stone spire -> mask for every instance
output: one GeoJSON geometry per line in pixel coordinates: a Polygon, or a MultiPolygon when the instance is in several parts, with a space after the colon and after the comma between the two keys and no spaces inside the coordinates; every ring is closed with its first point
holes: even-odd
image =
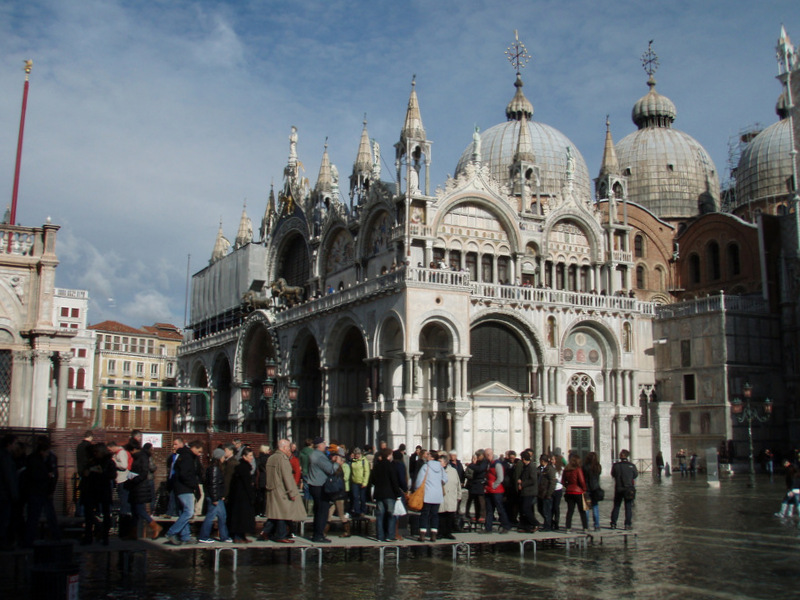
{"type": "Polygon", "coordinates": [[[234,250],[238,249],[252,242],[253,238],[253,229],[252,222],[246,212],[246,200],[245,200],[238,230],[234,245],[234,250]]]}
{"type": "Polygon", "coordinates": [[[209,264],[213,264],[225,257],[230,246],[230,242],[223,236],[222,221],[220,218],[220,224],[214,247],[209,264]]]}
{"type": "Polygon", "coordinates": [[[366,199],[366,195],[368,191],[373,172],[373,160],[369,136],[367,129],[366,114],[363,121],[363,126],[361,138],[357,155],[350,178],[350,188],[351,210],[354,201],[357,206],[366,199]]]}
{"type": "Polygon", "coordinates": [[[401,138],[407,138],[424,140],[427,136],[423,125],[417,96],[415,88],[415,74],[412,78],[412,87],[408,102],[408,106],[404,123],[401,133],[401,138]]]}
{"type": "Polygon", "coordinates": [[[271,184],[267,207],[261,222],[261,226],[259,231],[260,235],[260,241],[265,242],[268,236],[270,236],[277,216],[274,189],[274,184],[271,184]]]}
{"type": "Polygon", "coordinates": [[[396,191],[399,195],[401,188],[401,184],[404,174],[407,185],[407,191],[409,195],[418,195],[422,193],[429,196],[430,190],[430,177],[429,170],[431,159],[431,142],[426,139],[426,133],[422,121],[415,86],[415,74],[412,78],[412,88],[409,98],[405,120],[401,130],[400,139],[395,145],[396,191]],[[420,179],[424,163],[424,187],[420,185],[420,179]]]}
{"type": "Polygon", "coordinates": [[[326,137],[323,154],[317,181],[315,187],[315,192],[331,194],[332,186],[332,177],[331,166],[327,148],[328,146],[326,137]]]}
{"type": "Polygon", "coordinates": [[[613,140],[610,128],[610,121],[607,115],[606,122],[606,131],[604,151],[599,175],[601,178],[607,174],[618,175],[619,173],[619,165],[613,140]]]}
{"type": "Polygon", "coordinates": [[[528,124],[528,120],[525,114],[521,114],[517,147],[513,158],[514,162],[519,162],[523,161],[533,163],[535,160],[532,148],[532,144],[528,124]]]}

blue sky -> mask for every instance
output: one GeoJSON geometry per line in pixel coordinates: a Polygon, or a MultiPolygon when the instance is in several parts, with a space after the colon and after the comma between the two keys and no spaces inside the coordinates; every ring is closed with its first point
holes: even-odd
{"type": "Polygon", "coordinates": [[[23,81],[22,60],[33,59],[17,222],[40,226],[48,216],[59,225],[57,286],[90,290],[90,322],[113,319],[137,326],[165,320],[183,326],[187,255],[193,273],[207,265],[221,218],[227,238],[234,239],[244,200],[256,227],[264,210],[271,181],[280,187],[291,125],[299,129],[298,154],[313,185],[327,135],[331,158],[344,182],[352,169],[365,112],[370,136],[379,142],[389,165],[402,123],[412,78],[415,74],[424,125],[433,144],[432,187],[442,185],[470,141],[475,123],[484,130],[504,120],[504,108],[513,95],[514,72],[503,54],[517,31],[533,58],[523,73],[526,95],[535,107],[534,119],[561,130],[583,155],[593,177],[600,167],[607,113],[617,141],[634,130],[630,108],[648,89],[640,58],[651,38],[660,61],[657,89],[677,105],[676,127],[698,139],[725,177],[729,138],[751,123],[772,124],[779,89],[774,49],[781,24],[800,43],[800,5],[797,1],[613,2],[350,1],[198,1],[0,0],[0,190],[10,204],[23,81]]]}

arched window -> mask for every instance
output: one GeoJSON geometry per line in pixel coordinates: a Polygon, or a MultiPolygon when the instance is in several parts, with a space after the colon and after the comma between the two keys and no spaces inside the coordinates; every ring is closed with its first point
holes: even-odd
{"type": "Polygon", "coordinates": [[[719,280],[721,276],[720,267],[720,250],[719,245],[715,240],[709,243],[707,250],[708,268],[709,275],[711,280],[719,280]]]}
{"type": "Polygon", "coordinates": [[[700,270],[700,257],[695,252],[689,256],[689,278],[690,282],[696,284],[700,283],[701,279],[700,270]]]}
{"type": "Polygon", "coordinates": [[[655,267],[656,285],[656,289],[659,291],[666,291],[665,272],[663,268],[660,265],[655,267]]]}
{"type": "Polygon", "coordinates": [[[556,266],[556,278],[555,289],[560,290],[565,290],[565,267],[564,263],[558,263],[556,266]]]}
{"type": "Polygon", "coordinates": [[[730,243],[727,248],[727,259],[729,275],[731,277],[739,275],[741,271],[739,247],[737,243],[730,243]]]}
{"type": "Polygon", "coordinates": [[[567,289],[570,291],[577,291],[577,265],[570,265],[568,268],[568,276],[567,289]]]}
{"type": "Polygon", "coordinates": [[[645,429],[649,428],[649,406],[648,397],[645,391],[642,391],[639,398],[640,400],[640,407],[641,411],[640,422],[640,427],[645,429]]]}
{"type": "Polygon", "coordinates": [[[593,380],[586,373],[579,373],[572,376],[566,392],[567,405],[569,413],[590,413],[595,400],[595,388],[593,380]]]}
{"type": "Polygon", "coordinates": [[[646,280],[645,269],[642,265],[636,267],[636,287],[639,289],[646,289],[646,280]]]}
{"type": "Polygon", "coordinates": [[[69,368],[68,373],[68,388],[70,389],[74,389],[75,377],[75,371],[73,368],[69,368]]]}
{"type": "Polygon", "coordinates": [[[634,256],[637,258],[644,258],[644,239],[641,234],[637,234],[634,239],[634,256]]]}
{"type": "Polygon", "coordinates": [[[77,371],[76,389],[82,390],[85,389],[85,369],[81,368],[77,371]]]}

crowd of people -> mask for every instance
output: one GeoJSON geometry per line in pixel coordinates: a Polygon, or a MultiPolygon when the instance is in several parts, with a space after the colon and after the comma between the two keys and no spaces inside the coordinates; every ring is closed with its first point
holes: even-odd
{"type": "MultiPolygon", "coordinates": [[[[165,470],[168,501],[157,503],[154,475],[158,468],[150,444],[142,444],[141,432],[134,430],[126,444],[95,443],[89,430],[75,451],[80,493],[78,513],[84,517],[82,544],[107,543],[114,513],[118,515],[118,534],[125,538],[148,537],[154,539],[165,533],[169,544],[228,542],[247,543],[259,540],[293,544],[297,523],[313,517],[310,538],[313,543],[328,544],[332,516],[338,514],[342,537],[352,536],[352,521],[364,518],[369,506],[374,505],[376,539],[381,542],[401,541],[408,528],[409,505],[419,512],[418,542],[452,539],[457,532],[505,533],[514,529],[525,532],[572,530],[576,511],[582,530],[600,529],[599,503],[605,499],[600,477],[602,470],[596,453],[563,455],[557,451],[536,457],[531,449],[496,455],[492,448],[478,449],[464,465],[456,453],[417,448],[408,455],[403,444],[393,451],[383,441],[378,448],[348,448],[340,442],[327,443],[322,438],[308,439],[300,450],[288,439],[279,440],[275,448],[260,446],[257,456],[240,438],[208,450],[200,440],[174,439],[165,470]],[[163,512],[175,518],[166,533],[152,515],[163,512]],[[196,538],[192,538],[192,525],[198,515],[204,515],[196,538]],[[563,526],[561,522],[562,499],[567,508],[563,526]],[[265,518],[262,528],[257,528],[257,517],[265,518]],[[202,458],[211,450],[207,466],[202,458]]],[[[20,542],[31,545],[42,513],[46,515],[51,537],[60,537],[52,499],[58,469],[46,438],[40,439],[31,455],[20,457],[12,436],[6,436],[1,445],[0,534],[6,536],[25,513],[27,526],[20,542]]],[[[637,471],[625,449],[610,471],[615,484],[610,526],[616,529],[620,511],[624,507],[622,527],[631,528],[637,471]]]]}

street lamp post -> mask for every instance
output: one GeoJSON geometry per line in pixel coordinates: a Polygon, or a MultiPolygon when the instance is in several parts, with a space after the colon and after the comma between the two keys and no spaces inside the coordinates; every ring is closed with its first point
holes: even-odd
{"type": "Polygon", "coordinates": [[[274,414],[276,410],[288,410],[298,398],[299,386],[294,379],[287,386],[287,396],[286,400],[282,399],[276,392],[277,382],[277,365],[274,360],[269,359],[266,363],[266,372],[267,378],[262,385],[262,395],[266,402],[268,410],[268,432],[271,444],[275,447],[275,441],[273,437],[273,428],[274,414]]]}
{"type": "Polygon", "coordinates": [[[752,427],[753,420],[763,424],[770,419],[772,412],[772,401],[768,398],[764,398],[763,409],[764,414],[762,415],[758,406],[751,406],[752,390],[752,385],[747,381],[742,388],[742,394],[744,397],[744,404],[738,396],[733,398],[731,409],[733,416],[741,423],[747,422],[749,449],[750,481],[751,486],[755,486],[755,472],[752,427]]]}

